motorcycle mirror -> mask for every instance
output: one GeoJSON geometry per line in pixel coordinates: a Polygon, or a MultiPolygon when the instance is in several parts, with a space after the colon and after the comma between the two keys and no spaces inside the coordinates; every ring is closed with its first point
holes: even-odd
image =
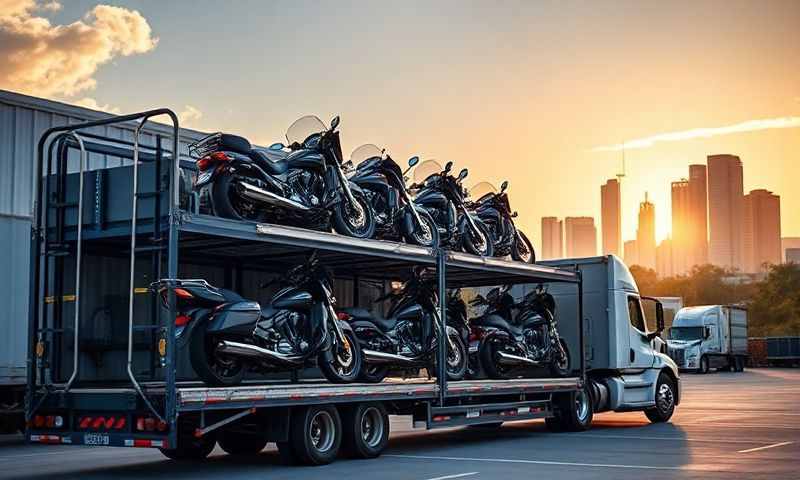
{"type": "Polygon", "coordinates": [[[281,150],[285,148],[285,144],[284,144],[280,142],[275,142],[277,143],[274,143],[267,148],[270,150],[281,150]]]}
{"type": "Polygon", "coordinates": [[[340,118],[337,114],[337,116],[335,116],[331,122],[331,124],[330,129],[333,130],[337,128],[340,122],[340,118]]]}
{"type": "Polygon", "coordinates": [[[503,183],[501,185],[501,193],[505,191],[508,187],[508,181],[503,181],[503,183]]]}
{"type": "Polygon", "coordinates": [[[516,218],[518,216],[518,212],[516,211],[514,211],[511,216],[513,217],[511,218],[516,218]]]}
{"type": "Polygon", "coordinates": [[[461,170],[458,176],[458,180],[462,180],[468,176],[468,170],[469,169],[465,168],[461,170]]]}
{"type": "Polygon", "coordinates": [[[417,156],[412,156],[408,161],[409,168],[410,167],[412,167],[419,163],[419,157],[417,156]]]}
{"type": "Polygon", "coordinates": [[[453,163],[452,161],[448,161],[446,165],[445,166],[445,173],[449,172],[452,169],[453,163]]]}

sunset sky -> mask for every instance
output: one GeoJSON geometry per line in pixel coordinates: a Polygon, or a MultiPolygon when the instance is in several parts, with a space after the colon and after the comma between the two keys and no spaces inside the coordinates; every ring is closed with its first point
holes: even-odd
{"type": "Polygon", "coordinates": [[[0,55],[11,60],[0,67],[0,87],[122,113],[167,105],[181,112],[188,127],[236,132],[264,145],[281,140],[290,122],[305,114],[316,114],[325,120],[340,114],[345,153],[366,142],[383,146],[399,161],[413,155],[450,161],[471,170],[467,182],[511,180],[511,199],[523,228],[538,242],[540,217],[592,215],[599,224],[600,185],[621,170],[620,144],[626,142],[627,175],[623,183],[623,239],[634,238],[638,205],[647,190],[656,206],[658,239],[670,235],[669,182],[687,176],[689,163],[704,163],[707,154],[732,153],[743,158],[745,191],[763,187],[781,195],[782,236],[800,236],[800,1],[632,2],[483,2],[279,1],[191,2],[124,1],[107,3],[120,8],[98,7],[98,1],[33,2],[29,0],[0,0],[0,55]]]}

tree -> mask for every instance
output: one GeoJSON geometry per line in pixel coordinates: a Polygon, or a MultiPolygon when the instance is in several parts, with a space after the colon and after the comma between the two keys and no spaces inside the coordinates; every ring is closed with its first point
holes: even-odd
{"type": "Polygon", "coordinates": [[[771,336],[800,335],[800,265],[793,263],[777,265],[770,265],[766,278],[758,284],[758,287],[748,304],[749,316],[749,336],[771,336]]]}

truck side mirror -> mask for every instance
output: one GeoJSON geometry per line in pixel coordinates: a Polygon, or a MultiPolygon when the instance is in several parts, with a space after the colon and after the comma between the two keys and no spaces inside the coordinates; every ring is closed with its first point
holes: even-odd
{"type": "Polygon", "coordinates": [[[659,300],[656,303],[656,321],[657,331],[659,334],[664,331],[665,327],[663,304],[659,300]]]}
{"type": "Polygon", "coordinates": [[[710,338],[711,334],[710,328],[707,326],[705,327],[704,328],[704,340],[710,338]]]}

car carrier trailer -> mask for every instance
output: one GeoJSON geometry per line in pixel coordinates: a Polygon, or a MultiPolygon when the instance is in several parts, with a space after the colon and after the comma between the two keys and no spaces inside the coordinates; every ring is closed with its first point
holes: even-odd
{"type": "MultiPolygon", "coordinates": [[[[291,227],[235,221],[203,214],[203,200],[187,188],[194,164],[176,161],[178,122],[174,112],[164,109],[49,129],[38,145],[37,188],[32,232],[29,364],[26,403],[27,439],[32,442],[160,448],[169,458],[203,458],[218,443],[228,453],[256,453],[268,442],[276,442],[283,457],[309,465],[332,462],[340,449],[359,457],[375,457],[387,446],[390,414],[413,415],[414,427],[433,428],[480,424],[498,425],[505,421],[544,418],[553,430],[584,430],[591,426],[593,403],[586,370],[582,278],[580,269],[528,264],[378,240],[363,240],[291,227]],[[341,300],[344,291],[358,304],[362,282],[405,279],[413,267],[426,266],[436,270],[440,300],[446,298],[446,289],[511,284],[556,284],[573,289],[574,305],[558,321],[570,325],[571,374],[565,378],[528,378],[447,382],[446,375],[388,380],[379,384],[329,384],[300,371],[278,378],[254,378],[237,387],[208,387],[187,375],[180,343],[175,340],[175,299],[172,291],[165,310],[146,286],[157,279],[202,276],[252,299],[259,279],[300,263],[312,252],[348,287],[336,293],[341,300]],[[168,149],[159,137],[147,146],[140,141],[141,128],[156,115],[170,118],[175,134],[168,149]],[[129,160],[131,165],[85,172],[86,155],[107,155],[129,160]],[[136,131],[132,142],[90,133],[110,124],[130,125],[136,131]]],[[[440,371],[445,363],[444,341],[438,350],[440,371]]],[[[440,302],[440,319],[447,319],[446,302],[440,302]]]]}

